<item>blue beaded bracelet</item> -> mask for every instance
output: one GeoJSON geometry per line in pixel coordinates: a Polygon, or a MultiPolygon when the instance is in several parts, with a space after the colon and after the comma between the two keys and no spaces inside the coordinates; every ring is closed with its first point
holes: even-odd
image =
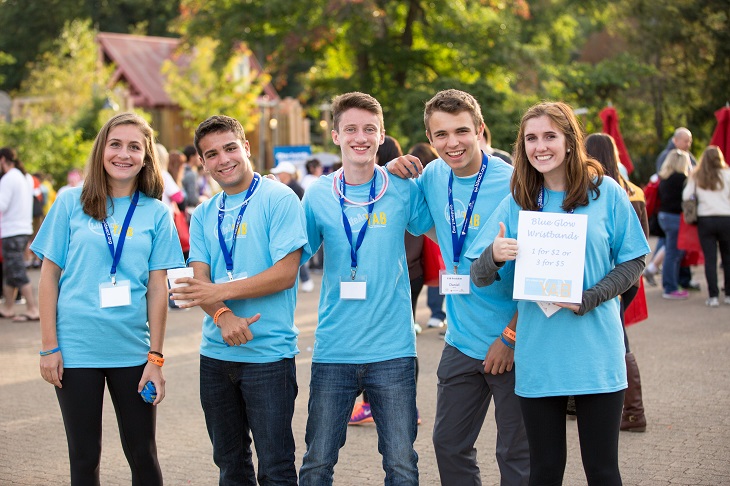
{"type": "Polygon", "coordinates": [[[500,338],[503,343],[509,348],[513,350],[515,350],[515,345],[510,343],[506,340],[504,336],[501,335],[500,338]]]}
{"type": "Polygon", "coordinates": [[[47,356],[55,353],[60,351],[60,347],[56,347],[56,348],[49,350],[45,351],[41,351],[39,352],[40,356],[47,356]]]}

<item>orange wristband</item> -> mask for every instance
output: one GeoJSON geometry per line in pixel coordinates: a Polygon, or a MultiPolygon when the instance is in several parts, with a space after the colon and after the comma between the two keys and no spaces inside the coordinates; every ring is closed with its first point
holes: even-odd
{"type": "Polygon", "coordinates": [[[152,363],[160,367],[162,367],[164,363],[164,358],[161,357],[151,353],[148,353],[148,362],[152,363]]]}
{"type": "Polygon", "coordinates": [[[503,332],[506,338],[516,342],[516,335],[515,331],[514,331],[508,327],[506,327],[503,332]]]}
{"type": "Polygon", "coordinates": [[[218,327],[218,321],[221,315],[226,312],[232,312],[230,308],[226,307],[222,307],[216,311],[213,317],[214,324],[218,327]]]}

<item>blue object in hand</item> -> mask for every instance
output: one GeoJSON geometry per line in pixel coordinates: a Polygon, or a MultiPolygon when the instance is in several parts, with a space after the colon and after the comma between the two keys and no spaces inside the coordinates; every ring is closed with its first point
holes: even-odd
{"type": "Polygon", "coordinates": [[[145,385],[141,392],[139,392],[143,400],[148,403],[152,403],[156,400],[157,394],[156,389],[154,384],[152,381],[148,381],[145,385]]]}

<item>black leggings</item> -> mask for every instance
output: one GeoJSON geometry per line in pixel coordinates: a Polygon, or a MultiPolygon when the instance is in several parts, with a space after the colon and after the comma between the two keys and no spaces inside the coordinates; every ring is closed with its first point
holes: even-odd
{"type": "Polygon", "coordinates": [[[136,391],[144,369],[142,365],[135,367],[99,369],[73,368],[64,369],[62,388],[55,388],[62,414],[68,442],[72,486],[98,486],[102,439],[102,411],[105,383],[107,383],[115,410],[123,449],[131,470],[133,486],[154,486],[163,485],[155,441],[156,407],[143,401],[136,391]]]}
{"type": "MultiPolygon", "coordinates": [[[[575,400],[580,447],[585,474],[589,485],[612,486],[622,484],[618,465],[619,428],[624,400],[624,390],[617,392],[604,394],[576,395],[575,400]]],[[[530,485],[549,486],[562,485],[567,455],[565,413],[568,396],[537,398],[519,398],[528,439],[530,455],[530,485]]]]}

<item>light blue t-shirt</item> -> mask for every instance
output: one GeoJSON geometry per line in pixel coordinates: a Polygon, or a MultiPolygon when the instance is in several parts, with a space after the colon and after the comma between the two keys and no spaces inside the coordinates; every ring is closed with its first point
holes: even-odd
{"type": "MultiPolygon", "coordinates": [[[[516,304],[511,300],[512,286],[498,281],[490,286],[479,288],[470,282],[470,295],[445,295],[448,325],[445,341],[469,357],[484,360],[489,347],[511,320],[516,310],[516,304]]],[[[475,245],[475,240],[494,210],[509,192],[513,167],[497,157],[489,157],[486,171],[478,193],[458,267],[459,275],[469,275],[470,262],[464,258],[468,249],[481,253],[484,247],[475,245]]],[[[428,164],[417,182],[424,194],[434,221],[441,253],[448,273],[452,275],[454,256],[449,213],[448,184],[451,168],[440,158],[428,164]]],[[[477,175],[463,178],[453,177],[453,195],[457,231],[460,233],[477,175]]]]}
{"type": "MultiPolygon", "coordinates": [[[[519,313],[516,334],[515,366],[516,372],[516,394],[528,398],[617,392],[627,387],[624,344],[619,311],[619,302],[617,297],[600,305],[581,317],[567,309],[561,309],[548,319],[535,302],[521,300],[518,304],[519,313]]],[[[643,256],[650,250],[637,216],[630,203],[625,191],[609,177],[603,177],[598,199],[589,196],[589,204],[575,209],[574,214],[588,215],[583,290],[592,288],[618,264],[643,256]]],[[[480,247],[489,246],[499,231],[499,222],[504,222],[506,229],[505,237],[520,239],[517,234],[519,207],[510,195],[501,204],[487,224],[487,228],[480,236],[480,247]]],[[[561,212],[564,193],[546,190],[545,212],[561,212]]],[[[511,288],[514,281],[514,272],[499,271],[500,276],[511,288]]],[[[470,250],[466,256],[473,260],[479,257],[480,252],[470,250]]]]}
{"type": "MultiPolygon", "coordinates": [[[[344,300],[340,298],[340,281],[351,279],[351,247],[345,232],[339,198],[333,189],[334,174],[319,178],[306,192],[303,200],[310,246],[314,251],[324,244],[324,266],[319,308],[319,320],[315,335],[313,362],[355,364],[378,362],[399,358],[416,356],[415,334],[411,306],[410,284],[403,236],[406,230],[416,235],[426,232],[433,224],[420,192],[413,181],[390,176],[387,190],[381,199],[376,202],[361,246],[357,252],[357,279],[366,278],[367,296],[365,300],[344,300]]],[[[355,243],[363,224],[368,221],[368,206],[357,207],[347,204],[346,211],[355,243]]],[[[347,185],[345,197],[354,202],[368,202],[371,182],[360,185],[347,185]]],[[[379,171],[376,177],[376,196],[382,188],[384,181],[379,171]]]]}
{"type": "MultiPolygon", "coordinates": [[[[168,208],[159,201],[141,194],[129,225],[116,275],[117,281],[130,280],[132,305],[106,308],[100,308],[100,284],[110,282],[112,259],[101,222],[84,213],[80,200],[81,188],[74,188],[61,193],[52,206],[31,246],[31,250],[42,259],[49,259],[61,268],[56,324],[58,341],[66,368],[104,368],[137,366],[146,362],[150,346],[147,316],[147,288],[150,272],[185,266],[178,236],[168,208]]],[[[113,198],[113,212],[107,218],[116,250],[122,225],[131,202],[131,197],[113,198]]]]}
{"type": "MultiPolygon", "coordinates": [[[[277,181],[262,178],[259,186],[251,196],[238,230],[233,257],[234,268],[232,273],[234,278],[250,278],[268,269],[287,255],[299,249],[303,249],[302,262],[310,257],[304,215],[300,201],[291,189],[277,181]]],[[[202,356],[225,361],[260,363],[273,362],[298,355],[297,338],[299,332],[294,323],[297,288],[296,284],[291,288],[258,298],[224,301],[237,317],[250,317],[260,312],[261,318],[250,327],[254,339],[242,346],[228,346],[222,338],[220,330],[209,315],[204,317],[200,350],[202,356]]],[[[218,240],[218,214],[222,192],[195,208],[190,227],[190,247],[189,262],[201,262],[210,266],[211,280],[218,283],[228,281],[225,258],[218,240]]],[[[226,197],[224,219],[221,228],[228,251],[232,247],[234,226],[247,191],[226,197]]]]}

